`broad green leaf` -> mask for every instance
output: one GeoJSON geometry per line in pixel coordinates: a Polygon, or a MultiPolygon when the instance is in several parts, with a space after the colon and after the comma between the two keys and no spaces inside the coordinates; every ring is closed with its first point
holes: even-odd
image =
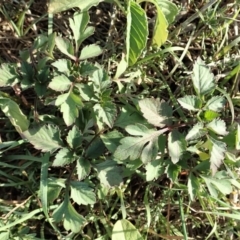
{"type": "Polygon", "coordinates": [[[240,150],[240,124],[237,125],[236,139],[235,143],[236,147],[236,150],[240,150]]]}
{"type": "Polygon", "coordinates": [[[79,159],[77,159],[77,166],[76,164],[78,179],[80,181],[85,178],[85,177],[89,175],[91,168],[91,166],[89,160],[82,157],[79,157],[79,159]]]}
{"type": "Polygon", "coordinates": [[[211,92],[215,89],[214,75],[210,72],[210,70],[200,58],[199,56],[198,58],[195,64],[194,64],[192,80],[193,80],[193,84],[196,92],[197,92],[197,94],[201,96],[201,97],[211,92]]]}
{"type": "Polygon", "coordinates": [[[5,95],[0,93],[0,107],[4,114],[8,117],[12,124],[16,129],[19,133],[21,133],[27,130],[30,124],[28,119],[27,118],[22,112],[17,103],[9,98],[6,98],[2,96],[5,95]]]}
{"type": "Polygon", "coordinates": [[[54,163],[53,161],[53,166],[63,166],[67,164],[69,164],[75,160],[73,156],[73,152],[66,148],[62,148],[55,156],[54,163]]]}
{"type": "Polygon", "coordinates": [[[68,9],[76,7],[80,8],[82,10],[87,10],[91,8],[92,6],[96,6],[101,1],[97,0],[50,0],[48,7],[48,12],[51,13],[56,13],[68,10],[68,9]]]}
{"type": "Polygon", "coordinates": [[[72,83],[65,75],[61,74],[62,75],[58,75],[53,78],[49,84],[49,87],[54,90],[56,91],[63,92],[69,90],[70,87],[72,83]]]}
{"type": "Polygon", "coordinates": [[[197,97],[193,95],[186,95],[185,97],[179,98],[177,99],[180,105],[184,108],[190,111],[199,111],[199,110],[201,103],[201,102],[198,97],[197,97]]]}
{"type": "Polygon", "coordinates": [[[19,75],[16,72],[16,65],[11,63],[12,64],[4,63],[2,65],[1,63],[0,74],[1,78],[0,79],[0,87],[12,86],[16,84],[18,81],[17,76],[19,75]]]}
{"type": "Polygon", "coordinates": [[[100,55],[104,51],[100,48],[101,47],[95,44],[90,44],[92,45],[88,45],[84,47],[81,51],[79,58],[79,60],[83,60],[95,57],[100,55]]]}
{"type": "Polygon", "coordinates": [[[96,198],[95,193],[94,193],[92,188],[90,188],[88,184],[83,182],[73,181],[70,182],[71,192],[71,197],[73,200],[74,201],[80,205],[82,204],[84,205],[93,204],[96,202],[96,198]]]}
{"type": "Polygon", "coordinates": [[[140,5],[133,1],[129,1],[128,3],[127,24],[126,49],[127,47],[127,58],[128,64],[129,66],[133,65],[137,61],[146,45],[147,41],[148,33],[148,26],[146,14],[144,10],[142,9],[140,5]]]}
{"type": "Polygon", "coordinates": [[[123,220],[119,220],[114,224],[112,234],[112,240],[144,240],[144,239],[136,228],[132,224],[132,223],[125,219],[121,219],[123,220]]]}
{"type": "Polygon", "coordinates": [[[226,135],[229,133],[226,130],[226,124],[223,120],[219,119],[214,119],[214,120],[207,124],[207,128],[212,130],[213,131],[217,134],[222,135],[226,135]]]}
{"type": "MultiPolygon", "coordinates": [[[[207,183],[208,187],[211,185],[212,185],[216,188],[224,195],[230,194],[232,192],[232,188],[231,183],[228,179],[220,179],[213,177],[215,178],[211,177],[201,176],[205,181],[207,183]]],[[[217,197],[216,191],[215,193],[213,190],[212,195],[212,196],[217,197]]]]}
{"type": "Polygon", "coordinates": [[[190,173],[188,178],[188,182],[187,187],[188,185],[188,191],[191,201],[194,201],[195,195],[196,197],[197,192],[199,189],[199,182],[197,178],[191,173],[190,173]]]}
{"type": "Polygon", "coordinates": [[[170,119],[172,116],[172,108],[165,102],[161,102],[157,99],[147,98],[139,101],[139,105],[140,109],[143,114],[144,118],[151,124],[158,127],[163,127],[167,124],[169,124],[171,123],[170,119]]]}
{"type": "Polygon", "coordinates": [[[115,104],[111,101],[106,101],[101,103],[99,103],[94,105],[93,110],[94,108],[94,113],[97,120],[98,121],[107,125],[108,125],[109,128],[112,128],[114,124],[114,121],[116,117],[117,113],[117,109],[115,104]]]}
{"type": "Polygon", "coordinates": [[[74,36],[76,48],[77,51],[81,43],[80,40],[81,40],[81,36],[84,32],[90,19],[89,16],[88,11],[84,11],[82,12],[76,11],[74,14],[73,19],[71,18],[69,18],[70,27],[72,30],[74,36]]]}
{"type": "Polygon", "coordinates": [[[168,148],[169,154],[173,163],[175,164],[179,161],[182,156],[182,155],[186,150],[186,142],[183,135],[181,133],[174,129],[173,131],[169,133],[168,138],[168,148]]]}
{"type": "Polygon", "coordinates": [[[212,175],[214,175],[217,171],[217,170],[220,166],[221,165],[224,158],[224,155],[226,151],[226,144],[223,142],[217,140],[209,136],[209,138],[212,144],[212,149],[210,155],[211,153],[210,162],[210,168],[212,171],[212,175]]]}
{"type": "Polygon", "coordinates": [[[145,120],[140,114],[137,110],[130,105],[125,105],[121,108],[120,113],[120,114],[116,120],[114,124],[116,127],[120,127],[124,129],[129,125],[137,123],[144,124],[145,120]]]}
{"type": "Polygon", "coordinates": [[[83,104],[81,98],[77,95],[71,91],[69,92],[58,96],[58,97],[55,102],[55,105],[58,106],[60,105],[60,110],[63,114],[63,119],[67,126],[69,126],[73,124],[78,116],[79,112],[79,109],[82,108],[83,104]]]}
{"type": "Polygon", "coordinates": [[[126,127],[126,130],[129,134],[137,136],[135,137],[127,137],[123,138],[120,142],[121,144],[116,150],[114,154],[115,158],[121,161],[130,158],[130,160],[134,160],[140,158],[141,158],[142,162],[146,164],[147,163],[152,161],[156,159],[158,152],[158,136],[169,130],[167,128],[156,131],[155,129],[149,129],[145,126],[140,124],[135,124],[137,125],[130,125],[126,127]]]}
{"type": "Polygon", "coordinates": [[[53,152],[60,148],[62,148],[63,144],[63,143],[60,137],[60,132],[58,128],[58,127],[51,125],[44,125],[42,126],[37,126],[26,131],[22,133],[22,136],[26,138],[30,143],[34,145],[35,148],[40,150],[44,152],[53,152]]]}
{"type": "Polygon", "coordinates": [[[219,115],[217,112],[210,110],[208,110],[204,112],[204,119],[207,121],[211,121],[216,118],[220,116],[219,115]]]}
{"type": "Polygon", "coordinates": [[[199,138],[203,136],[207,133],[206,129],[204,129],[204,127],[203,123],[199,122],[193,126],[192,129],[190,129],[186,137],[184,138],[188,141],[189,140],[194,140],[199,138]]]}
{"type": "Polygon", "coordinates": [[[118,130],[114,130],[105,134],[103,134],[100,136],[107,149],[112,153],[114,153],[119,145],[120,144],[120,140],[123,138],[123,134],[117,131],[118,130]]]}
{"type": "Polygon", "coordinates": [[[222,111],[226,103],[226,101],[224,97],[222,96],[213,96],[212,98],[208,100],[208,101],[204,107],[204,109],[211,110],[217,112],[218,112],[222,111]]]}
{"type": "Polygon", "coordinates": [[[67,142],[72,149],[75,149],[81,146],[83,138],[83,136],[81,132],[77,127],[75,124],[72,129],[68,132],[67,139],[66,137],[67,142]]]}
{"type": "Polygon", "coordinates": [[[74,51],[73,46],[69,40],[68,39],[64,39],[60,37],[57,36],[55,39],[55,41],[56,45],[61,52],[66,55],[73,60],[76,61],[76,57],[74,55],[74,51]]]}
{"type": "Polygon", "coordinates": [[[69,73],[71,69],[71,64],[70,60],[66,59],[58,59],[58,60],[52,63],[51,65],[57,68],[58,71],[64,73],[69,73]]]}
{"type": "Polygon", "coordinates": [[[117,163],[111,160],[107,160],[95,166],[98,172],[98,177],[102,185],[106,186],[104,187],[109,187],[118,186],[122,183],[123,179],[122,178],[122,168],[116,164],[117,163]]]}
{"type": "Polygon", "coordinates": [[[178,9],[176,5],[170,1],[168,0],[156,0],[157,3],[161,9],[165,17],[168,22],[168,24],[171,24],[174,20],[176,16],[178,13],[178,9]]]}
{"type": "Polygon", "coordinates": [[[148,163],[145,168],[146,170],[146,180],[148,181],[152,181],[158,179],[160,175],[161,176],[164,173],[165,169],[165,168],[162,163],[163,163],[163,160],[162,159],[158,159],[148,163]]]}

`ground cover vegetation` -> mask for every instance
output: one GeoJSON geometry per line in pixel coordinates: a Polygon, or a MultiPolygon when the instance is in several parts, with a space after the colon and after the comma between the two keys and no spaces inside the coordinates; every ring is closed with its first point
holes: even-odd
{"type": "Polygon", "coordinates": [[[0,2],[0,167],[0,239],[127,239],[239,239],[240,233],[239,195],[240,153],[240,122],[239,109],[240,105],[239,84],[240,79],[239,24],[240,0],[229,1],[111,0],[90,0],[86,1],[52,0],[48,2],[35,0],[24,1],[6,0],[0,2]]]}

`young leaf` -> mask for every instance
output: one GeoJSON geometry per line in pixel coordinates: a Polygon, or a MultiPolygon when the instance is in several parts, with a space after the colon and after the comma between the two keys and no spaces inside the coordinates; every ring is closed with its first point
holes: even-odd
{"type": "Polygon", "coordinates": [[[200,102],[199,98],[193,95],[185,95],[187,96],[177,99],[180,105],[184,108],[190,111],[199,111],[200,106],[201,102],[200,102]]]}
{"type": "Polygon", "coordinates": [[[128,65],[133,65],[137,60],[141,54],[146,45],[147,41],[148,34],[147,19],[145,11],[143,10],[139,4],[133,1],[129,1],[128,3],[127,26],[126,49],[127,47],[127,57],[128,65]]]}
{"type": "Polygon", "coordinates": [[[176,16],[178,13],[178,9],[176,5],[170,1],[168,0],[157,0],[157,2],[163,13],[169,25],[170,24],[174,21],[174,20],[176,16]]]}
{"type": "Polygon", "coordinates": [[[172,115],[172,110],[170,106],[165,102],[161,102],[157,99],[147,98],[139,101],[139,105],[140,109],[143,114],[144,118],[146,118],[149,123],[155,126],[159,127],[163,127],[167,124],[170,124],[170,118],[172,115]]]}
{"type": "Polygon", "coordinates": [[[76,125],[74,125],[72,129],[69,131],[66,139],[69,145],[72,149],[75,149],[79,147],[80,146],[81,146],[83,138],[82,134],[79,129],[78,129],[76,125]]]}
{"type": "Polygon", "coordinates": [[[102,55],[103,50],[99,46],[95,44],[90,44],[92,45],[88,45],[83,48],[79,57],[79,60],[83,60],[95,57],[100,55],[101,53],[102,55]]]}
{"type": "Polygon", "coordinates": [[[49,87],[54,90],[56,91],[63,92],[69,90],[70,87],[72,83],[65,75],[61,74],[62,75],[58,75],[53,78],[49,84],[49,87]]]}
{"type": "Polygon", "coordinates": [[[0,74],[1,78],[0,79],[0,87],[12,86],[16,84],[18,81],[17,76],[19,75],[16,73],[15,64],[10,63],[12,64],[3,63],[2,65],[1,63],[0,74]]]}
{"type": "Polygon", "coordinates": [[[201,96],[201,97],[213,91],[215,87],[214,79],[214,75],[211,73],[209,69],[200,58],[199,56],[198,58],[195,64],[194,64],[192,80],[193,80],[194,87],[197,94],[201,96]]]}
{"type": "Polygon", "coordinates": [[[11,100],[10,98],[6,98],[2,96],[1,91],[0,93],[0,108],[9,119],[18,132],[21,133],[27,130],[29,126],[29,121],[25,115],[24,115],[16,102],[11,100]]]}
{"type": "Polygon", "coordinates": [[[118,220],[113,227],[112,236],[111,240],[144,240],[144,239],[136,228],[132,224],[132,223],[125,219],[121,219],[123,220],[118,220]]]}
{"type": "Polygon", "coordinates": [[[76,165],[77,170],[78,180],[80,181],[85,178],[85,177],[89,175],[91,169],[91,165],[88,159],[82,158],[84,157],[79,157],[79,159],[77,159],[77,167],[76,165]]]}
{"type": "Polygon", "coordinates": [[[97,166],[95,166],[98,172],[98,177],[102,185],[106,186],[104,187],[109,187],[118,186],[122,183],[123,179],[122,178],[122,168],[116,164],[117,163],[112,160],[106,160],[106,161],[96,165],[97,166]]]}
{"type": "Polygon", "coordinates": [[[213,131],[217,134],[222,135],[226,135],[229,133],[226,130],[226,124],[223,120],[219,119],[214,119],[214,120],[207,124],[207,128],[211,129],[213,131]]]}
{"type": "Polygon", "coordinates": [[[63,144],[63,143],[60,137],[60,132],[58,128],[58,127],[51,125],[45,125],[41,126],[37,126],[22,133],[21,135],[27,139],[31,144],[33,144],[35,148],[40,150],[44,152],[53,152],[60,148],[62,148],[63,144]]]}
{"type": "Polygon", "coordinates": [[[204,108],[204,109],[208,110],[212,110],[213,111],[218,112],[222,111],[225,105],[226,101],[224,97],[222,96],[215,96],[210,99],[209,99],[204,108]]]}
{"type": "Polygon", "coordinates": [[[74,51],[73,47],[71,43],[68,39],[64,39],[60,37],[56,37],[55,39],[56,45],[61,52],[66,55],[73,60],[76,61],[76,57],[74,55],[74,51]]]}
{"type": "Polygon", "coordinates": [[[61,149],[56,155],[53,163],[53,166],[57,167],[59,166],[63,166],[72,162],[75,160],[73,156],[73,152],[66,148],[61,149]]]}
{"type": "Polygon", "coordinates": [[[189,140],[194,140],[199,138],[205,135],[207,132],[204,128],[204,127],[203,123],[199,122],[193,126],[192,129],[190,129],[186,137],[184,138],[188,141],[189,140]]]}
{"type": "Polygon", "coordinates": [[[209,138],[212,144],[212,147],[210,161],[210,168],[212,171],[212,175],[214,175],[217,171],[217,170],[220,166],[221,165],[224,158],[224,155],[226,151],[226,144],[223,142],[217,140],[209,136],[209,138]]]}
{"type": "Polygon", "coordinates": [[[211,121],[220,116],[219,115],[217,112],[210,110],[208,110],[204,112],[204,119],[207,121],[211,121]]]}
{"type": "Polygon", "coordinates": [[[169,133],[168,138],[168,148],[169,154],[173,163],[176,164],[180,159],[182,155],[186,150],[186,142],[183,135],[181,133],[174,129],[173,131],[169,133]]]}
{"type": "Polygon", "coordinates": [[[95,116],[98,122],[99,121],[100,123],[104,123],[106,124],[111,128],[113,127],[114,121],[116,117],[117,113],[117,109],[115,104],[111,101],[106,101],[100,104],[95,104],[94,109],[95,116]]]}
{"type": "Polygon", "coordinates": [[[163,161],[162,159],[158,159],[148,163],[145,168],[146,170],[146,180],[149,181],[153,181],[154,179],[158,179],[158,177],[164,173],[165,168],[162,163],[163,161]]]}
{"type": "Polygon", "coordinates": [[[96,202],[96,198],[95,193],[94,193],[92,188],[90,188],[88,184],[83,182],[72,181],[70,182],[71,192],[71,197],[73,200],[74,201],[80,205],[82,204],[84,205],[93,204],[96,202]]]}
{"type": "Polygon", "coordinates": [[[126,137],[124,138],[120,141],[121,145],[117,148],[114,154],[115,158],[121,161],[126,159],[129,157],[131,161],[136,159],[141,158],[142,162],[146,164],[147,163],[152,161],[156,159],[158,152],[158,136],[169,130],[167,128],[156,131],[155,129],[149,129],[145,126],[140,124],[135,124],[137,125],[130,125],[126,127],[126,130],[129,134],[137,136],[142,136],[140,137],[126,137]]]}
{"type": "Polygon", "coordinates": [[[100,0],[64,0],[50,0],[48,8],[48,12],[51,13],[57,13],[63,11],[65,11],[71,8],[77,7],[81,9],[82,10],[87,10],[93,6],[97,6],[100,0]]]}

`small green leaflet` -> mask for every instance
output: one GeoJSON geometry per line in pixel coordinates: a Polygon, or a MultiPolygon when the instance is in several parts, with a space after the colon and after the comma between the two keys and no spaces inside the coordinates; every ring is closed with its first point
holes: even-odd
{"type": "Polygon", "coordinates": [[[220,166],[221,165],[224,158],[224,155],[226,151],[226,144],[223,142],[217,140],[209,136],[209,140],[211,141],[212,145],[212,149],[210,155],[211,153],[210,162],[210,168],[212,171],[212,175],[214,175],[217,171],[217,170],[220,166]]]}
{"type": "Polygon", "coordinates": [[[223,120],[219,119],[214,119],[214,120],[207,124],[207,128],[210,129],[216,133],[216,134],[221,135],[226,135],[229,133],[226,130],[226,124],[223,120]]]}
{"type": "Polygon", "coordinates": [[[53,163],[53,166],[63,166],[70,163],[74,161],[76,159],[73,156],[73,152],[66,148],[62,148],[56,155],[53,163]]]}
{"type": "Polygon", "coordinates": [[[127,126],[125,130],[130,134],[136,136],[134,137],[127,137],[123,138],[120,142],[121,144],[116,150],[114,154],[115,158],[121,161],[126,159],[129,158],[130,160],[134,160],[140,158],[141,158],[142,162],[146,164],[147,163],[152,161],[156,159],[158,152],[158,136],[162,134],[167,131],[168,131],[168,127],[157,131],[154,129],[149,129],[145,126],[140,124],[135,124],[137,125],[131,125],[127,126]]]}
{"type": "Polygon", "coordinates": [[[204,129],[204,126],[202,122],[199,122],[193,126],[192,129],[190,129],[186,137],[185,138],[187,141],[192,140],[198,139],[199,138],[203,136],[208,132],[206,131],[208,130],[204,129]]]}
{"type": "Polygon", "coordinates": [[[132,224],[132,223],[125,219],[121,219],[123,220],[118,220],[115,224],[113,228],[112,235],[112,240],[144,240],[144,239],[136,228],[132,224]]]}
{"type": "Polygon", "coordinates": [[[81,51],[79,58],[79,60],[83,60],[99,56],[101,53],[102,55],[103,50],[99,46],[95,44],[90,44],[92,45],[88,45],[84,47],[81,51]]]}
{"type": "Polygon", "coordinates": [[[57,126],[49,125],[45,125],[41,126],[37,126],[26,131],[22,133],[22,136],[26,138],[30,143],[34,145],[35,148],[40,150],[43,152],[53,152],[60,148],[64,145],[60,137],[60,132],[57,126]]]}
{"type": "Polygon", "coordinates": [[[69,146],[73,149],[75,149],[81,146],[83,138],[83,136],[81,132],[77,127],[75,124],[72,129],[69,131],[66,139],[69,146]]]}
{"type": "Polygon", "coordinates": [[[147,98],[139,101],[139,105],[140,109],[143,114],[144,118],[151,124],[158,127],[163,127],[167,124],[171,124],[170,117],[172,117],[172,108],[165,102],[161,102],[157,99],[147,98]]]}
{"type": "Polygon", "coordinates": [[[49,84],[49,87],[54,90],[56,91],[63,92],[69,90],[70,87],[72,83],[65,75],[61,74],[62,75],[58,75],[53,78],[49,84]]]}
{"type": "Polygon", "coordinates": [[[175,128],[173,131],[169,133],[168,138],[168,148],[169,154],[173,163],[176,164],[180,159],[183,154],[186,150],[187,145],[183,135],[178,131],[175,128]]]}
{"type": "Polygon", "coordinates": [[[202,97],[207,94],[211,92],[215,89],[214,75],[211,73],[209,69],[201,59],[199,56],[198,58],[195,64],[194,63],[193,74],[192,79],[193,83],[196,93],[202,97]]]}
{"type": "Polygon", "coordinates": [[[72,181],[70,182],[71,192],[71,197],[74,201],[80,205],[82,204],[84,205],[93,204],[96,202],[96,198],[95,193],[94,193],[92,188],[89,187],[87,183],[76,181],[72,181]]]}
{"type": "Polygon", "coordinates": [[[187,95],[181,98],[178,98],[177,100],[182,107],[190,111],[199,111],[199,110],[201,103],[200,99],[197,97],[193,95],[187,95]]]}

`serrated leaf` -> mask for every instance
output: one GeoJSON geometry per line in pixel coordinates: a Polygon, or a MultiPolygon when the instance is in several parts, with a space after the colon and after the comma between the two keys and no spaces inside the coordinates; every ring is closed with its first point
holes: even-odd
{"type": "Polygon", "coordinates": [[[160,175],[162,175],[164,172],[165,168],[162,164],[163,160],[162,159],[158,159],[148,163],[145,168],[146,170],[146,180],[149,181],[153,181],[154,179],[158,179],[160,175]]]}
{"type": "Polygon", "coordinates": [[[103,91],[104,90],[108,88],[110,86],[111,82],[107,73],[102,69],[96,69],[98,70],[94,71],[91,77],[92,83],[93,81],[94,89],[97,93],[98,92],[102,93],[103,91]]]}
{"type": "Polygon", "coordinates": [[[71,64],[70,60],[66,59],[58,59],[58,60],[52,63],[51,65],[55,67],[56,67],[59,72],[66,73],[70,72],[71,68],[71,64]]]}
{"type": "Polygon", "coordinates": [[[57,167],[58,166],[63,166],[72,162],[75,160],[73,156],[73,152],[66,148],[64,148],[60,150],[55,156],[54,163],[53,161],[53,166],[57,167]]]}
{"type": "Polygon", "coordinates": [[[215,89],[214,75],[211,73],[209,69],[201,59],[199,56],[196,62],[195,62],[193,70],[193,74],[192,78],[194,87],[198,95],[203,96],[211,92],[215,89]]]}
{"type": "Polygon", "coordinates": [[[134,160],[140,158],[141,158],[142,162],[146,164],[147,163],[151,161],[155,160],[158,153],[158,136],[169,130],[167,128],[156,131],[155,129],[149,129],[145,126],[140,124],[135,124],[137,125],[130,125],[126,127],[126,131],[131,134],[137,136],[142,136],[140,137],[127,137],[123,138],[120,142],[121,144],[116,150],[114,154],[115,158],[121,161],[126,159],[129,158],[130,160],[134,160]]]}
{"type": "Polygon", "coordinates": [[[212,144],[211,154],[210,161],[210,168],[212,171],[212,175],[214,175],[217,171],[217,170],[220,166],[221,165],[224,158],[224,157],[226,150],[226,144],[223,142],[217,140],[209,136],[209,138],[212,144]]]}
{"type": "Polygon", "coordinates": [[[144,118],[151,124],[155,126],[162,127],[166,126],[165,125],[171,123],[170,118],[172,115],[172,110],[170,106],[165,102],[161,102],[157,99],[147,98],[139,101],[139,105],[140,109],[143,114],[144,118]]]}
{"type": "Polygon", "coordinates": [[[182,107],[190,111],[199,111],[200,105],[201,102],[200,102],[199,98],[193,95],[186,95],[185,97],[179,98],[177,100],[182,107]]]}
{"type": "Polygon", "coordinates": [[[95,44],[90,44],[92,45],[88,45],[83,48],[80,54],[79,59],[79,60],[83,60],[99,56],[101,53],[102,55],[103,50],[99,46],[95,44]]]}
{"type": "Polygon", "coordinates": [[[60,37],[57,36],[55,39],[55,41],[56,45],[61,52],[66,55],[73,60],[76,61],[76,57],[74,55],[74,50],[73,46],[69,40],[68,39],[64,39],[60,37]]]}
{"type": "Polygon", "coordinates": [[[86,159],[82,157],[81,156],[78,160],[77,158],[77,166],[76,164],[78,179],[80,181],[85,178],[85,177],[89,175],[91,169],[91,165],[88,159],[86,159]]]}
{"type": "Polygon", "coordinates": [[[57,13],[63,11],[65,11],[71,8],[77,7],[81,9],[82,10],[87,10],[93,6],[94,6],[98,5],[99,1],[99,0],[63,0],[50,0],[48,8],[48,12],[51,13],[57,13]]]}
{"type": "Polygon", "coordinates": [[[94,109],[95,116],[98,121],[102,123],[104,123],[110,127],[108,128],[112,128],[114,124],[114,120],[115,120],[117,114],[117,110],[116,106],[113,102],[109,101],[106,101],[100,104],[95,104],[93,109],[94,109]]]}
{"type": "Polygon", "coordinates": [[[166,173],[168,178],[173,182],[175,182],[176,181],[178,177],[180,172],[181,172],[181,166],[180,166],[176,164],[169,163],[166,168],[165,170],[165,174],[166,173]]]}
{"type": "Polygon", "coordinates": [[[123,137],[123,134],[117,131],[118,130],[114,130],[105,134],[103,134],[100,136],[107,149],[112,153],[114,153],[115,152],[117,147],[119,146],[120,142],[120,141],[123,137]]]}
{"type": "Polygon", "coordinates": [[[127,33],[126,39],[127,57],[128,65],[130,66],[134,64],[140,56],[147,43],[148,31],[147,19],[145,11],[143,10],[139,4],[133,1],[129,1],[128,5],[127,18],[127,33]]]}
{"type": "Polygon", "coordinates": [[[208,110],[204,112],[204,119],[207,121],[211,121],[216,118],[220,116],[219,115],[217,112],[210,110],[208,110]]]}
{"type": "Polygon", "coordinates": [[[132,224],[132,223],[125,219],[121,219],[123,220],[119,220],[114,224],[112,234],[112,240],[144,240],[144,239],[136,228],[132,224]]]}
{"type": "Polygon", "coordinates": [[[190,172],[188,179],[188,183],[187,185],[188,189],[188,193],[190,197],[191,201],[194,201],[194,199],[196,195],[199,188],[199,182],[197,178],[191,173],[190,172]]]}
{"type": "Polygon", "coordinates": [[[88,184],[83,182],[71,181],[70,183],[71,193],[71,197],[74,201],[80,205],[82,204],[84,205],[93,204],[96,202],[96,198],[95,193],[94,193],[92,188],[90,188],[88,184]]]}
{"type": "Polygon", "coordinates": [[[186,142],[183,135],[181,133],[174,129],[173,131],[169,133],[168,138],[168,148],[169,154],[171,158],[171,161],[175,164],[179,161],[181,157],[186,150],[186,142]]]}
{"type": "Polygon", "coordinates": [[[176,5],[170,1],[168,0],[157,0],[157,2],[159,6],[164,14],[165,17],[168,22],[168,24],[171,24],[174,20],[176,16],[178,13],[178,9],[176,5]]]}
{"type": "Polygon", "coordinates": [[[144,124],[145,120],[140,114],[137,110],[130,105],[126,105],[122,107],[120,111],[120,114],[116,120],[114,124],[115,126],[120,127],[124,129],[129,125],[137,123],[144,124]]]}
{"type": "Polygon", "coordinates": [[[72,83],[65,75],[61,74],[62,75],[58,75],[53,78],[49,84],[49,87],[54,90],[56,91],[63,92],[69,90],[70,87],[72,83]]]}
{"type": "Polygon", "coordinates": [[[226,130],[226,124],[223,120],[219,119],[214,119],[214,120],[207,124],[207,128],[211,129],[213,131],[217,134],[222,135],[226,135],[229,133],[226,130]]]}
{"type": "Polygon", "coordinates": [[[204,128],[204,127],[203,123],[200,122],[196,124],[191,128],[193,129],[190,129],[186,137],[184,138],[188,141],[189,140],[194,140],[199,138],[205,135],[207,131],[204,128]]]}
{"type": "Polygon", "coordinates": [[[4,63],[2,65],[1,63],[0,74],[1,78],[0,79],[0,87],[12,86],[16,84],[18,81],[17,76],[19,75],[16,72],[16,65],[11,63],[12,64],[4,63]]]}
{"type": "Polygon", "coordinates": [[[79,147],[80,146],[81,146],[83,138],[82,134],[79,129],[78,129],[76,125],[74,125],[72,129],[68,132],[67,139],[66,137],[67,142],[72,149],[75,149],[79,147]]]}
{"type": "Polygon", "coordinates": [[[102,184],[106,187],[108,187],[119,186],[122,182],[123,181],[122,176],[122,168],[116,164],[117,163],[111,160],[106,160],[105,162],[98,164],[95,166],[98,172],[98,177],[101,183],[102,184]]]}
{"type": "Polygon", "coordinates": [[[222,96],[214,96],[210,99],[209,99],[204,108],[204,109],[211,110],[217,112],[218,112],[222,111],[226,103],[226,101],[224,97],[222,96]]]}
{"type": "Polygon", "coordinates": [[[63,143],[60,137],[60,132],[58,128],[58,127],[51,125],[45,125],[41,126],[37,126],[26,131],[21,134],[24,137],[37,149],[41,150],[43,152],[53,152],[60,148],[62,148],[63,144],[63,143]]]}
{"type": "Polygon", "coordinates": [[[2,97],[1,91],[0,94],[0,107],[4,114],[8,117],[12,124],[16,129],[19,133],[21,133],[27,130],[29,126],[29,121],[25,115],[23,113],[19,107],[17,103],[9,98],[2,97]]]}

